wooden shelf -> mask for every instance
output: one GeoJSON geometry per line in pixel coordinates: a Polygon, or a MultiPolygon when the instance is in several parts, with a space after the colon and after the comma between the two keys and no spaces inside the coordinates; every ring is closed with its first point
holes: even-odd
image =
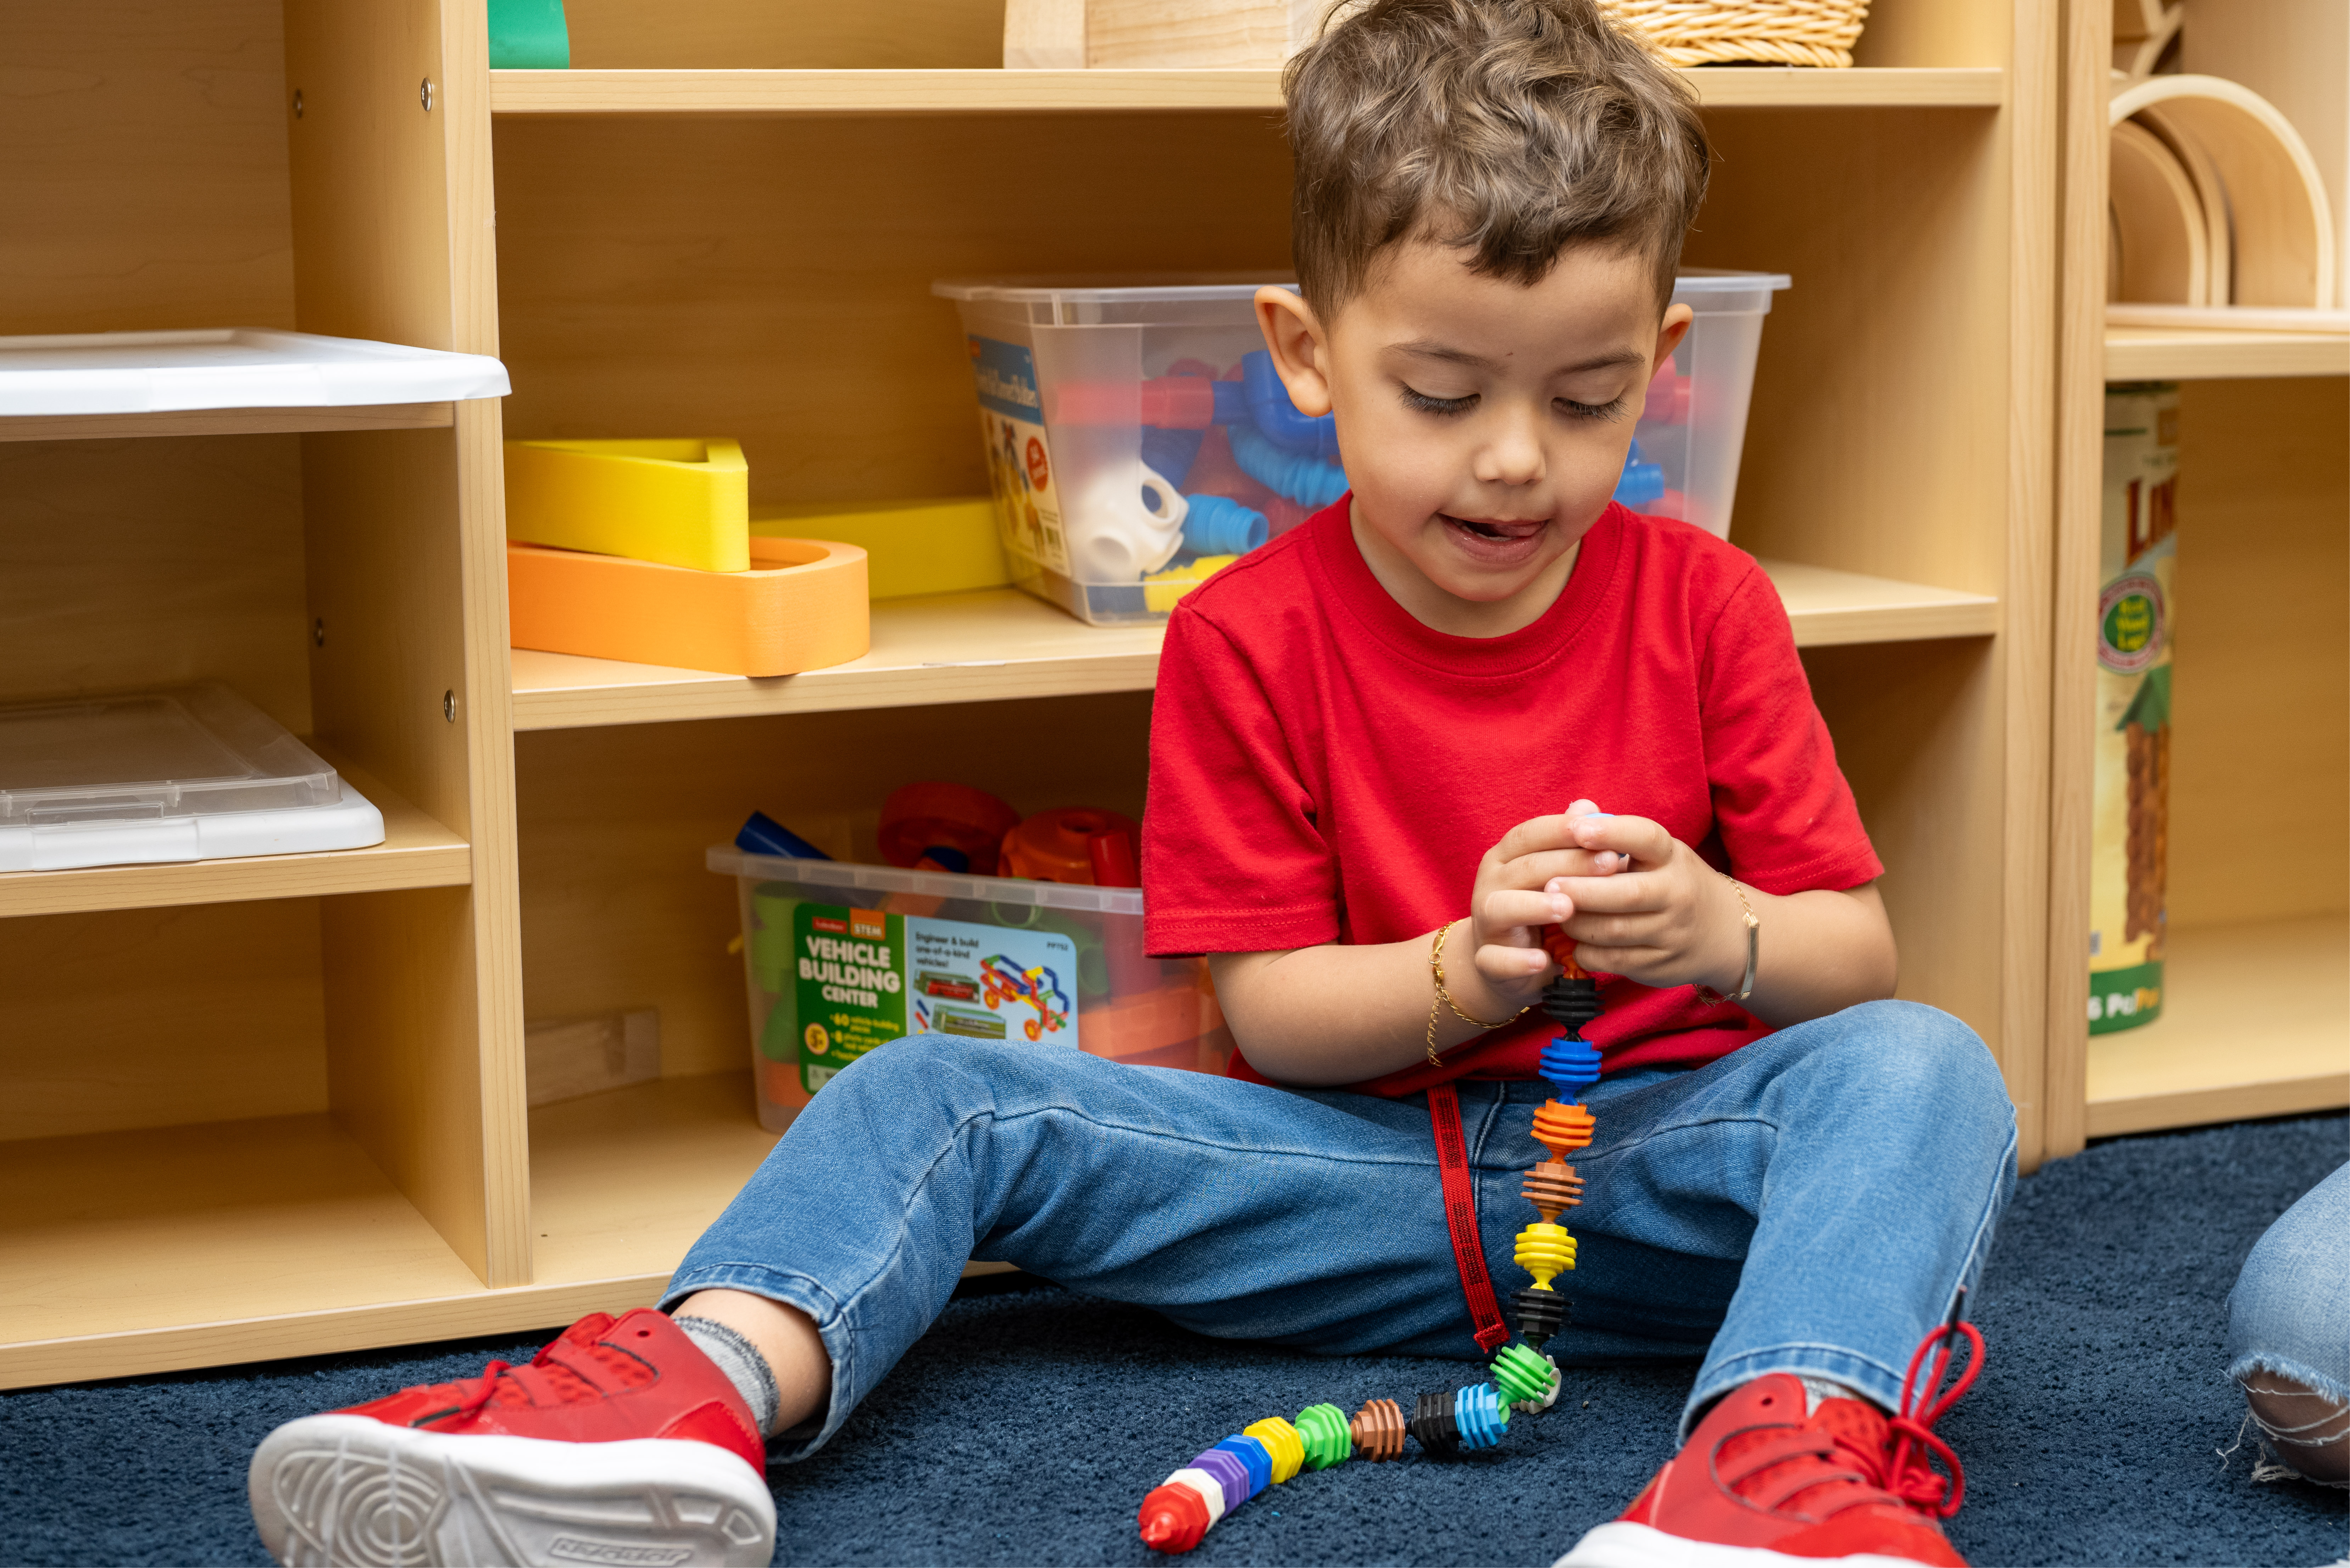
{"type": "Polygon", "coordinates": [[[651,1303],[690,1246],[740,1189],[778,1138],[758,1124],[749,1075],[745,1072],[660,1080],[536,1108],[529,1114],[535,1278],[543,1284],[595,1283],[612,1292],[603,1310],[651,1303]]]}
{"type": "Polygon", "coordinates": [[[246,408],[127,414],[0,416],[0,441],[15,441],[444,428],[453,423],[453,404],[439,402],[312,408],[246,408]]]}
{"type": "Polygon", "coordinates": [[[2105,376],[2108,381],[2350,375],[2350,334],[2109,327],[2105,337],[2105,376]]]}
{"type": "MultiPolygon", "coordinates": [[[[871,651],[858,660],[795,676],[756,679],[522,649],[512,652],[515,729],[527,731],[752,715],[905,706],[1149,689],[1155,681],[1162,629],[1159,625],[1092,628],[1015,589],[1005,589],[881,602],[873,607],[871,651]]],[[[1811,646],[1991,635],[1999,628],[1999,602],[1993,597],[1783,562],[1763,562],[1788,607],[1799,645],[1811,646]]]]}
{"type": "Polygon", "coordinates": [[[2350,920],[2335,916],[2281,922],[2188,929],[2172,933],[2167,963],[2163,1015],[2142,1028],[2089,1037],[2087,1068],[2087,1133],[2091,1137],[2350,1106],[2350,920]]]}
{"type": "Polygon", "coordinates": [[[0,873],[0,917],[244,901],[465,884],[472,880],[472,855],[466,841],[370,776],[310,742],[385,817],[386,838],[378,846],[350,850],[230,858],[182,863],[113,866],[61,871],[0,873]]]}
{"type": "Polygon", "coordinates": [[[467,1321],[413,1310],[425,1299],[483,1294],[476,1278],[350,1138],[321,1115],[0,1143],[0,1176],[12,1198],[0,1220],[0,1314],[12,1342],[0,1346],[0,1386],[242,1361],[429,1336],[467,1321]],[[375,1328],[354,1323],[354,1308],[380,1319],[375,1328]]]}
{"type": "MultiPolygon", "coordinates": [[[[1280,72],[1273,69],[1009,70],[966,69],[639,70],[493,70],[492,113],[501,116],[703,115],[733,117],[1063,111],[1277,110],[1281,106],[1280,72]]],[[[1792,67],[1706,67],[1686,73],[1709,107],[1998,107],[2005,100],[2005,73],[1998,67],[1807,69],[1792,67]]]]}

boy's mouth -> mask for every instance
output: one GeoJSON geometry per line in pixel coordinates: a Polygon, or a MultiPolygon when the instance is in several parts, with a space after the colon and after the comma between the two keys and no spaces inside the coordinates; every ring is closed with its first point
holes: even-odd
{"type": "Polygon", "coordinates": [[[1457,543],[1473,557],[1495,565],[1510,565],[1533,552],[1550,521],[1545,518],[1522,519],[1467,518],[1446,514],[1437,514],[1457,543]]]}

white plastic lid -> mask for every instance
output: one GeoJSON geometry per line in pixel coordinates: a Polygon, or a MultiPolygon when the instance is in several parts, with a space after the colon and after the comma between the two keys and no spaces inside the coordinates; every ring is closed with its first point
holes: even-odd
{"type": "Polygon", "coordinates": [[[511,389],[503,363],[494,358],[366,340],[252,327],[0,337],[0,416],[137,413],[234,408],[346,406],[420,402],[506,396],[511,389]]]}
{"type": "Polygon", "coordinates": [[[151,693],[0,706],[0,827],[91,822],[129,822],[330,805],[341,798],[337,772],[258,709],[220,685],[207,684],[151,693]]]}
{"type": "Polygon", "coordinates": [[[941,279],[931,285],[932,295],[960,301],[992,301],[1030,306],[1072,304],[1111,305],[1180,301],[1249,301],[1261,286],[1295,287],[1295,279],[1287,274],[1199,273],[1098,277],[1085,279],[1031,276],[993,279],[941,279]]]}
{"type": "Polygon", "coordinates": [[[706,866],[711,872],[829,888],[902,893],[1134,916],[1144,913],[1141,889],[1108,888],[1016,878],[980,877],[844,862],[751,855],[731,846],[714,846],[706,851],[706,866]]]}

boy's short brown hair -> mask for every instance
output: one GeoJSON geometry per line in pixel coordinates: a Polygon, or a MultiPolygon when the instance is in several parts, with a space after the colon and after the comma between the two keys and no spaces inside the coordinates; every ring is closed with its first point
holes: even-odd
{"type": "Polygon", "coordinates": [[[1472,271],[1527,285],[1540,281],[1567,246],[1593,243],[1647,256],[1655,269],[1660,310],[1669,299],[1684,237],[1705,192],[1711,154],[1694,91],[1671,69],[1600,16],[1593,0],[1374,0],[1356,10],[1335,14],[1319,38],[1291,59],[1284,80],[1295,173],[1292,249],[1303,296],[1326,318],[1360,289],[1378,252],[1401,239],[1427,238],[1468,251],[1472,271]]]}

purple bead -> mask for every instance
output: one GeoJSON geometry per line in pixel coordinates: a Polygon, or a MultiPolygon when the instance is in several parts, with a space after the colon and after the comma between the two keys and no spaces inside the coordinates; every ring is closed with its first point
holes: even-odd
{"type": "Polygon", "coordinates": [[[1227,1511],[1235,1507],[1253,1493],[1247,1469],[1236,1456],[1220,1448],[1212,1448],[1191,1460],[1191,1466],[1214,1477],[1223,1490],[1227,1511]]]}

